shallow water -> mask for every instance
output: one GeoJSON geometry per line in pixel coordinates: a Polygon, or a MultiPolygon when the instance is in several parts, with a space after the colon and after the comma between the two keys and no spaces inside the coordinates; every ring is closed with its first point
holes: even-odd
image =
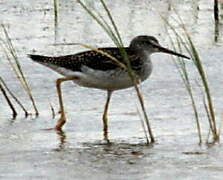
{"type": "MultiPolygon", "coordinates": [[[[49,103],[58,111],[58,105],[55,86],[55,80],[59,75],[44,67],[30,61],[25,55],[30,53],[52,55],[72,54],[84,50],[79,46],[51,46],[56,42],[80,42],[95,46],[113,46],[112,42],[100,28],[85,12],[78,4],[72,1],[61,1],[60,7],[58,28],[55,36],[53,5],[50,1],[15,0],[11,1],[0,2],[0,18],[7,28],[16,50],[20,61],[33,92],[40,114],[39,118],[31,117],[25,118],[20,110],[17,119],[11,119],[11,112],[2,96],[0,96],[0,143],[1,147],[0,158],[0,179],[100,179],[118,180],[127,179],[222,179],[223,171],[222,161],[223,153],[221,145],[209,146],[199,146],[195,122],[190,100],[184,88],[176,68],[172,61],[170,56],[163,54],[152,55],[154,70],[149,80],[143,83],[142,88],[149,117],[157,143],[150,146],[145,146],[144,135],[136,108],[138,103],[133,89],[128,89],[114,93],[109,111],[109,133],[112,145],[99,145],[102,138],[102,124],[101,119],[106,93],[99,90],[83,88],[68,82],[63,84],[64,98],[68,121],[65,126],[63,134],[58,134],[53,131],[43,130],[54,126],[58,115],[53,119],[49,103]]],[[[215,42],[215,27],[213,21],[212,3],[205,0],[195,1],[184,0],[168,1],[131,1],[127,0],[121,1],[115,0],[108,3],[126,45],[135,36],[141,34],[153,35],[159,39],[160,43],[166,46],[169,44],[166,35],[166,27],[160,17],[160,13],[170,20],[174,16],[173,7],[177,9],[184,21],[199,50],[207,72],[216,107],[216,113],[219,121],[222,117],[222,99],[223,95],[222,86],[223,82],[222,69],[223,40],[221,24],[219,28],[218,42],[215,42]],[[197,12],[197,4],[200,10],[197,12]],[[171,8],[167,2],[171,3],[171,8]]],[[[29,110],[33,111],[28,97],[22,90],[9,66],[2,49],[0,55],[1,66],[0,73],[11,89],[21,100],[29,110]]],[[[207,120],[203,109],[200,113],[204,141],[207,134],[207,120]]],[[[202,108],[202,96],[199,87],[195,87],[195,94],[199,107],[202,108]]],[[[189,71],[191,71],[194,85],[198,78],[190,62],[188,62],[189,71]]],[[[100,9],[100,5],[95,1],[91,6],[100,9]]]]}

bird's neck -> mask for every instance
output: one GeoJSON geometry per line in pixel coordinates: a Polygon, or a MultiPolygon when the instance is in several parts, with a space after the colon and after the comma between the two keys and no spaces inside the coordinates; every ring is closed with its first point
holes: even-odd
{"type": "Polygon", "coordinates": [[[140,57],[141,60],[146,61],[150,61],[150,56],[152,53],[151,52],[141,48],[142,47],[134,46],[130,46],[130,50],[136,55],[139,57],[140,57]]]}
{"type": "Polygon", "coordinates": [[[139,56],[142,61],[146,62],[150,61],[149,62],[151,61],[150,56],[152,53],[149,52],[145,50],[139,50],[136,52],[138,56],[139,56]]]}

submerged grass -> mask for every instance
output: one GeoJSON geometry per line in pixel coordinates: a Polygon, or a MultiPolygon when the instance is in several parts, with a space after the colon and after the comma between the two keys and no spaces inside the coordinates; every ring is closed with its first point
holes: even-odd
{"type": "Polygon", "coordinates": [[[4,25],[3,24],[1,25],[5,36],[5,40],[1,39],[1,42],[2,40],[4,46],[2,46],[3,49],[10,65],[12,68],[17,78],[28,95],[28,96],[30,99],[34,109],[36,117],[39,113],[37,108],[36,105],[35,101],[30,88],[23,72],[21,65],[20,65],[16,51],[13,45],[10,37],[4,25]],[[9,55],[11,55],[12,58],[11,59],[9,55]]]}
{"type": "MultiPolygon", "coordinates": [[[[190,36],[185,27],[183,21],[177,13],[178,12],[174,12],[178,15],[178,20],[174,19],[176,23],[181,25],[182,29],[181,28],[182,34],[182,35],[174,29],[173,25],[172,25],[164,18],[163,17],[164,21],[173,33],[178,43],[178,47],[182,52],[182,47],[180,46],[179,48],[179,44],[182,44],[183,48],[190,54],[192,61],[198,73],[200,78],[200,83],[202,88],[202,94],[204,94],[204,98],[203,102],[209,124],[209,128],[212,135],[212,141],[213,143],[218,141],[219,139],[220,134],[217,129],[216,120],[216,116],[214,106],[210,89],[207,76],[205,71],[203,65],[196,47],[192,40],[191,36],[190,36]]],[[[181,61],[179,64],[181,76],[185,85],[186,88],[190,96],[195,116],[197,123],[197,127],[200,141],[201,143],[201,131],[200,124],[198,116],[198,111],[196,107],[196,103],[193,97],[193,89],[190,83],[189,82],[189,74],[184,63],[183,65],[181,61]]]]}
{"type": "Polygon", "coordinates": [[[0,85],[0,89],[3,95],[7,102],[7,103],[12,111],[13,120],[17,115],[17,112],[13,104],[7,94],[6,91],[3,86],[1,82],[0,85]]]}
{"type": "MultiPolygon", "coordinates": [[[[149,133],[150,141],[151,142],[153,143],[155,141],[146,111],[143,99],[143,96],[140,90],[137,85],[139,82],[134,73],[131,67],[130,60],[129,62],[128,56],[124,48],[124,45],[122,41],[121,36],[110,11],[107,6],[103,0],[100,0],[101,3],[104,9],[111,24],[111,25],[106,21],[100,13],[96,11],[91,9],[84,4],[81,0],[77,0],[77,1],[86,11],[102,28],[104,30],[114,43],[119,49],[122,56],[126,64],[126,66],[125,64],[128,73],[134,85],[141,107],[143,113],[144,119],[147,129],[145,132],[149,133]]],[[[147,134],[145,135],[147,142],[148,144],[149,142],[147,134]]]]}
{"type": "Polygon", "coordinates": [[[0,77],[0,82],[5,89],[14,100],[20,107],[24,112],[25,113],[25,117],[27,117],[29,114],[27,110],[26,110],[24,106],[20,101],[12,92],[8,87],[4,80],[0,77]]]}

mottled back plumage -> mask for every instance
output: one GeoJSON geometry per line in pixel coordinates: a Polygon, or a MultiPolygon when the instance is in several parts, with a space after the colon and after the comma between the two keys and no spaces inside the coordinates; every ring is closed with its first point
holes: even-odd
{"type": "MultiPolygon", "coordinates": [[[[35,61],[42,64],[50,64],[68,69],[72,71],[77,71],[82,72],[82,66],[86,66],[92,69],[104,71],[112,70],[121,67],[116,62],[112,60],[108,57],[107,56],[95,51],[91,50],[92,51],[87,51],[78,53],[73,55],[69,55],[56,57],[52,57],[37,55],[29,55],[30,58],[35,61]]],[[[140,57],[135,54],[129,48],[125,48],[125,50],[131,63],[132,69],[137,70],[142,65],[142,61],[140,61],[140,57]]],[[[116,58],[116,59],[125,64],[127,63],[124,61],[119,49],[117,48],[101,48],[98,50],[101,50],[116,58]]]]}

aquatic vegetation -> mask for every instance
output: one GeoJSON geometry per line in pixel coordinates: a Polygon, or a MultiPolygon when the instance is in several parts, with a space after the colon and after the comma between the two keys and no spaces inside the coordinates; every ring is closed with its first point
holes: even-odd
{"type": "MultiPolygon", "coordinates": [[[[184,50],[187,51],[190,56],[196,70],[200,78],[199,77],[199,82],[198,82],[203,95],[203,103],[206,113],[209,124],[209,128],[212,136],[212,138],[211,142],[215,142],[219,141],[220,136],[220,132],[217,128],[216,121],[216,115],[214,105],[210,88],[206,72],[198,51],[195,44],[194,44],[190,35],[187,31],[186,27],[184,25],[183,21],[180,17],[178,13],[175,11],[176,15],[177,15],[178,19],[174,19],[174,22],[181,25],[181,27],[182,27],[180,32],[176,30],[172,24],[170,24],[168,20],[164,18],[163,19],[165,23],[169,28],[169,30],[173,33],[175,37],[171,37],[169,36],[173,46],[178,50],[180,51],[184,50]],[[177,47],[173,44],[174,38],[177,42],[177,47]]],[[[199,140],[200,144],[202,142],[201,129],[198,112],[197,103],[194,98],[193,93],[193,88],[190,82],[190,74],[186,67],[186,63],[184,62],[179,58],[179,61],[175,61],[179,71],[185,87],[189,95],[191,100],[198,131],[199,140]]],[[[207,139],[206,142],[209,143],[209,139],[207,139]]]]}
{"type": "MultiPolygon", "coordinates": [[[[0,83],[0,90],[5,98],[9,106],[12,111],[13,120],[17,115],[17,112],[13,104],[8,96],[6,91],[2,84],[3,83],[0,83]]],[[[1,78],[1,82],[3,82],[4,82],[1,77],[0,78],[1,78]]]]}
{"type": "Polygon", "coordinates": [[[59,10],[59,4],[58,0],[55,0],[53,1],[54,5],[53,3],[54,7],[53,10],[54,8],[54,37],[55,43],[57,41],[58,31],[58,20],[59,16],[58,18],[59,14],[58,16],[59,10]]]}
{"type": "MultiPolygon", "coordinates": [[[[194,115],[196,122],[197,129],[199,140],[200,145],[202,142],[201,128],[200,121],[198,113],[198,110],[196,102],[194,95],[193,88],[190,80],[190,76],[188,73],[188,72],[185,60],[179,57],[177,57],[177,60],[173,58],[174,63],[177,68],[183,82],[184,86],[187,91],[190,98],[194,114],[194,115]]],[[[169,35],[171,43],[171,44],[175,51],[179,51],[181,53],[183,50],[181,43],[181,42],[178,36],[176,38],[177,42],[177,46],[173,41],[169,35]]]]}
{"type": "Polygon", "coordinates": [[[20,101],[18,97],[16,97],[16,96],[9,88],[6,83],[3,79],[4,78],[0,77],[0,82],[1,90],[11,109],[13,113],[13,117],[14,119],[17,115],[17,113],[15,109],[13,104],[7,94],[8,93],[12,98],[24,112],[25,116],[26,117],[27,117],[29,113],[28,112],[24,106],[20,101]]]}
{"type": "MultiPolygon", "coordinates": [[[[15,73],[16,77],[20,83],[27,94],[33,106],[35,113],[35,114],[37,117],[39,113],[33,96],[32,93],[31,89],[27,81],[23,72],[23,70],[19,62],[19,60],[17,54],[10,37],[5,26],[2,24],[1,26],[4,34],[5,36],[5,38],[2,38],[0,39],[2,43],[2,48],[9,63],[12,68],[14,73],[15,73]]],[[[25,115],[27,116],[27,111],[25,111],[25,115]]]]}

